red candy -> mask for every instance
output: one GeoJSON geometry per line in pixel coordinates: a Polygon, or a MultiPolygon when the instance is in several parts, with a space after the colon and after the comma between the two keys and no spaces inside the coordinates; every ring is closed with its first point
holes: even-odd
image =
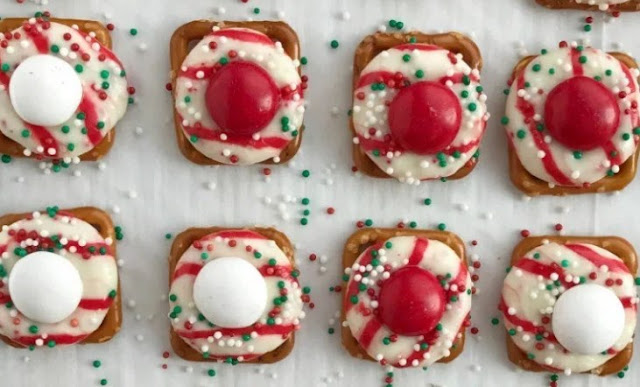
{"type": "Polygon", "coordinates": [[[444,291],[436,277],[426,270],[416,266],[409,266],[396,270],[382,285],[380,290],[378,311],[380,320],[395,334],[410,336],[417,336],[431,332],[437,326],[443,315],[446,303],[444,291]]]}
{"type": "Polygon", "coordinates": [[[603,84],[588,77],[578,76],[569,79],[559,84],[549,93],[545,105],[544,121],[547,128],[555,140],[573,150],[590,150],[605,145],[617,130],[620,122],[620,111],[616,96],[603,84]]]}
{"type": "Polygon", "coordinates": [[[418,154],[432,154],[443,150],[450,145],[455,138],[461,126],[462,110],[459,100],[449,88],[439,83],[423,81],[401,89],[391,103],[389,108],[388,121],[394,140],[405,149],[418,154]]]}
{"type": "Polygon", "coordinates": [[[276,113],[280,100],[279,89],[270,76],[263,68],[249,62],[238,61],[227,64],[214,73],[207,88],[205,96],[206,106],[212,118],[223,131],[241,135],[250,136],[261,130],[271,122],[276,113]]]}

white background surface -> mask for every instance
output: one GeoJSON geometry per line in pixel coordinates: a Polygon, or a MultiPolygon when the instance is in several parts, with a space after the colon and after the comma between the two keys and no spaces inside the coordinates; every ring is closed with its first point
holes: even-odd
{"type": "MultiPolygon", "coordinates": [[[[29,211],[54,204],[64,207],[89,205],[122,210],[113,219],[124,228],[125,238],[117,248],[125,262],[120,272],[124,301],[135,300],[135,308],[125,308],[122,332],[108,344],[31,352],[0,346],[0,386],[97,386],[103,377],[113,386],[381,386],[384,372],[375,364],[350,358],[341,348],[339,334],[327,335],[328,321],[339,308],[339,297],[327,289],[339,281],[341,247],[359,219],[372,218],[377,226],[392,226],[402,219],[417,221],[420,227],[431,228],[443,221],[466,241],[477,239],[480,244],[468,252],[480,254],[483,265],[473,308],[473,325],[480,328],[479,338],[470,336],[463,355],[450,365],[435,365],[427,371],[409,369],[396,372],[394,386],[548,386],[548,375],[516,372],[505,356],[503,328],[491,326],[508,257],[523,227],[535,234],[553,233],[553,224],[561,222],[568,234],[620,235],[640,247],[640,224],[636,220],[640,182],[636,181],[622,194],[524,200],[507,179],[506,142],[499,123],[504,103],[502,89],[519,55],[518,41],[532,53],[561,41],[590,37],[592,44],[610,50],[616,42],[632,53],[640,52],[638,33],[640,14],[624,16],[607,25],[598,14],[591,34],[580,31],[588,13],[548,11],[527,0],[252,0],[246,5],[237,0],[198,1],[194,0],[49,0],[53,16],[83,18],[114,22],[114,47],[124,63],[139,100],[118,126],[117,140],[102,172],[92,163],[76,167],[83,175],[75,178],[68,169],[58,175],[44,175],[33,161],[17,161],[0,166],[0,213],[29,211]],[[483,80],[492,116],[477,170],[460,182],[432,182],[416,188],[352,175],[350,142],[345,116],[350,103],[350,67],[354,48],[361,38],[391,18],[404,21],[406,27],[424,30],[456,30],[473,34],[485,58],[483,80]],[[270,182],[265,182],[259,167],[218,168],[194,166],[181,156],[175,143],[170,95],[164,89],[168,71],[168,41],[177,26],[197,18],[215,18],[218,6],[226,8],[226,19],[250,18],[253,6],[261,7],[260,18],[275,18],[279,10],[298,32],[309,63],[304,70],[310,76],[309,105],[302,151],[290,167],[274,167],[270,182]],[[255,223],[276,225],[297,243],[303,283],[311,285],[316,308],[309,312],[290,358],[270,367],[216,365],[217,377],[209,378],[205,372],[211,365],[184,362],[173,355],[166,361],[161,355],[168,347],[167,303],[161,298],[167,291],[167,255],[170,244],[163,236],[196,225],[250,225],[255,223]],[[299,226],[301,204],[284,203],[291,220],[283,221],[278,206],[284,195],[311,198],[309,226],[299,226]],[[306,259],[311,252],[328,255],[327,273],[320,274],[320,264],[306,259]],[[339,50],[329,49],[331,39],[340,40],[339,50]],[[300,170],[310,168],[312,176],[303,180],[300,170]],[[333,217],[325,214],[327,205],[337,208],[333,217]],[[426,196],[434,200],[429,208],[420,203],[426,196]],[[96,370],[90,364],[97,358],[104,364],[96,370]],[[126,31],[138,27],[139,35],[132,38],[126,31]],[[341,20],[343,10],[351,13],[350,21],[341,20]],[[330,113],[333,106],[340,108],[337,117],[330,113]],[[144,129],[142,136],[135,135],[136,126],[144,129]],[[272,205],[263,204],[265,195],[272,199],[272,205]],[[217,187],[212,191],[205,186],[212,181],[217,187]],[[137,193],[136,200],[128,197],[131,190],[137,193]]],[[[586,376],[561,377],[561,386],[635,386],[640,380],[637,356],[624,380],[586,376]]],[[[0,16],[24,16],[42,8],[30,3],[21,5],[12,0],[0,0],[0,16]]]]}

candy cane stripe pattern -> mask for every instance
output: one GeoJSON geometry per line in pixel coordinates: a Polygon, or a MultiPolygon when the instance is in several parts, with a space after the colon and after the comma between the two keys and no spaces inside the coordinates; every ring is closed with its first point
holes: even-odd
{"type": "Polygon", "coordinates": [[[203,359],[237,362],[251,361],[275,350],[287,341],[300,326],[300,321],[304,318],[303,303],[303,292],[297,281],[298,272],[292,265],[291,261],[274,241],[257,232],[249,230],[224,230],[207,235],[193,242],[179,259],[171,278],[170,300],[170,318],[173,329],[182,340],[202,355],[203,359]]]}
{"type": "MultiPolygon", "coordinates": [[[[589,243],[569,242],[558,242],[543,240],[543,244],[534,248],[515,261],[504,282],[500,306],[504,319],[505,327],[512,341],[527,357],[545,370],[553,372],[578,373],[588,372],[601,373],[600,367],[621,353],[632,341],[636,325],[638,300],[633,275],[620,257],[605,249],[589,243]]],[[[621,368],[627,363],[623,360],[621,368]]]]}
{"type": "Polygon", "coordinates": [[[69,345],[81,342],[101,326],[117,295],[118,275],[111,238],[106,239],[90,224],[70,213],[59,211],[54,207],[43,213],[36,212],[25,218],[2,228],[0,232],[0,277],[2,281],[0,288],[0,334],[18,346],[31,347],[69,345]]]}
{"type": "Polygon", "coordinates": [[[304,90],[306,86],[306,77],[301,78],[298,71],[299,61],[286,55],[281,43],[272,41],[268,36],[256,30],[245,28],[221,28],[215,25],[212,31],[201,40],[189,53],[178,72],[175,87],[175,108],[184,134],[198,151],[210,159],[225,164],[248,165],[270,160],[278,161],[282,151],[300,134],[304,112],[304,90]]]}
{"type": "Polygon", "coordinates": [[[421,181],[451,176],[475,158],[489,117],[486,107],[486,97],[480,84],[480,74],[477,68],[472,69],[461,56],[438,46],[419,43],[408,43],[393,47],[378,54],[362,71],[354,91],[354,101],[352,115],[356,136],[353,140],[383,172],[403,182],[417,185],[421,181]]]}
{"type": "Polygon", "coordinates": [[[449,246],[437,240],[413,236],[397,236],[371,246],[362,253],[351,267],[344,269],[348,280],[344,302],[346,324],[362,349],[373,359],[383,364],[399,367],[409,367],[428,366],[450,355],[451,349],[468,322],[471,305],[471,279],[465,264],[449,246]]]}
{"type": "Polygon", "coordinates": [[[129,92],[125,70],[116,56],[96,39],[93,33],[86,34],[76,26],[72,27],[56,22],[40,19],[29,19],[19,28],[0,36],[0,132],[25,148],[24,155],[57,160],[73,160],[95,148],[123,116],[128,106],[129,92]]]}
{"type": "Polygon", "coordinates": [[[606,177],[615,176],[622,166],[636,151],[640,134],[638,110],[640,95],[638,88],[638,69],[628,67],[625,63],[598,49],[562,43],[560,48],[548,51],[544,50],[522,70],[515,74],[509,93],[506,109],[506,115],[503,119],[509,140],[522,166],[532,175],[546,182],[551,186],[586,187],[606,177]]]}

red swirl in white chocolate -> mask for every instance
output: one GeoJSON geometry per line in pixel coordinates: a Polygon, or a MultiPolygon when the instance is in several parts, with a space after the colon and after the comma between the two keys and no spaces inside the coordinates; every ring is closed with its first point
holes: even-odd
{"type": "Polygon", "coordinates": [[[345,270],[349,277],[344,300],[346,323],[361,347],[374,359],[381,363],[401,367],[427,366],[450,355],[452,346],[466,326],[471,308],[471,278],[464,262],[450,247],[440,241],[411,236],[398,236],[369,247],[361,254],[352,267],[345,270]]]}
{"type": "Polygon", "coordinates": [[[118,272],[112,249],[112,240],[103,238],[93,226],[70,214],[61,211],[56,214],[45,215],[36,212],[32,216],[3,227],[0,233],[0,278],[0,301],[3,305],[0,309],[0,334],[21,346],[64,345],[74,344],[81,341],[99,328],[113,302],[118,286],[118,272]],[[57,323],[36,323],[25,316],[13,305],[7,284],[12,268],[20,258],[31,252],[42,251],[51,251],[69,260],[78,271],[83,285],[82,298],[76,310],[68,317],[57,323]]]}
{"type": "Polygon", "coordinates": [[[510,90],[503,122],[512,146],[525,169],[534,176],[552,185],[567,186],[586,186],[619,172],[621,165],[633,155],[636,150],[640,132],[639,126],[638,107],[640,100],[637,69],[631,69],[624,63],[604,52],[593,48],[569,47],[564,46],[558,49],[542,53],[516,74],[510,90]]]}
{"type": "MultiPolygon", "coordinates": [[[[546,243],[530,251],[511,268],[504,282],[500,307],[503,313],[505,326],[513,341],[529,358],[552,372],[562,371],[569,372],[586,372],[596,369],[614,357],[632,341],[637,319],[637,295],[633,276],[620,258],[607,250],[590,244],[572,243],[568,244],[546,243]],[[622,334],[612,347],[601,354],[580,354],[571,352],[562,346],[555,337],[551,322],[556,301],[565,291],[583,284],[596,284],[606,287],[615,293],[624,308],[625,321],[622,334]]],[[[582,339],[589,340],[589,336],[582,339]]]]}
{"type": "Polygon", "coordinates": [[[212,160],[226,164],[249,165],[272,159],[277,162],[281,153],[293,139],[299,136],[303,121],[304,105],[303,93],[307,83],[299,76],[297,58],[291,58],[285,52],[280,42],[273,42],[266,34],[246,28],[224,28],[214,27],[212,32],[203,38],[191,51],[185,59],[178,73],[175,88],[175,106],[184,134],[198,151],[212,160]]]}
{"type": "MultiPolygon", "coordinates": [[[[5,135],[25,148],[25,155],[34,154],[44,158],[55,159],[73,159],[93,149],[107,134],[123,116],[128,104],[128,89],[123,66],[116,56],[107,48],[97,41],[93,33],[88,34],[63,24],[35,19],[30,19],[21,27],[0,37],[0,64],[4,67],[0,73],[0,131],[5,135]],[[82,97],[75,113],[60,125],[42,126],[24,121],[14,110],[9,94],[9,86],[15,69],[26,59],[38,55],[46,55],[61,59],[73,68],[82,85],[82,97]]],[[[69,96],[59,89],[58,94],[61,99],[69,96]]],[[[41,109],[52,109],[52,106],[40,106],[41,109]]]]}
{"type": "MultiPolygon", "coordinates": [[[[204,358],[226,360],[230,358],[239,361],[251,360],[276,349],[286,341],[300,327],[300,320],[304,317],[302,295],[297,279],[297,272],[288,258],[275,242],[253,231],[243,230],[229,230],[210,234],[193,243],[180,258],[175,269],[171,283],[170,296],[170,312],[169,317],[174,330],[187,344],[202,354],[204,358]],[[267,289],[267,306],[256,323],[249,326],[237,328],[221,328],[208,321],[197,308],[194,301],[193,290],[195,278],[207,262],[224,257],[236,257],[244,260],[257,268],[264,278],[267,289]]],[[[237,309],[244,305],[235,305],[237,309]]]]}
{"type": "Polygon", "coordinates": [[[480,142],[485,130],[488,115],[485,102],[486,97],[479,83],[480,78],[479,69],[471,69],[461,56],[440,47],[426,44],[403,44],[381,52],[362,71],[354,91],[353,114],[352,118],[356,133],[354,140],[376,165],[387,174],[409,184],[417,184],[421,181],[451,176],[469,163],[475,163],[480,142]]]}

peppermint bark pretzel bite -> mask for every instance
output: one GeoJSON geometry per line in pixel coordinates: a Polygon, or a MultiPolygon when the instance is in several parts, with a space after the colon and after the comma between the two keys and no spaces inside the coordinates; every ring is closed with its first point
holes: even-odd
{"type": "Polygon", "coordinates": [[[640,11],[640,0],[535,0],[540,4],[549,8],[556,9],[574,9],[595,11],[596,10],[611,12],[621,12],[640,11]]]}
{"type": "Polygon", "coordinates": [[[629,243],[617,237],[527,237],[515,248],[512,258],[512,265],[505,280],[500,305],[508,335],[507,344],[510,360],[525,370],[576,373],[588,372],[600,375],[607,375],[617,373],[627,366],[631,359],[638,301],[634,277],[637,267],[636,253],[629,243]]]}
{"type": "Polygon", "coordinates": [[[122,319],[118,275],[115,260],[114,228],[108,215],[100,210],[90,207],[62,210],[52,207],[44,213],[19,214],[0,217],[0,254],[2,258],[0,274],[3,285],[0,289],[0,297],[4,306],[0,311],[0,336],[7,344],[17,347],[28,347],[67,345],[78,343],[99,343],[109,340],[119,331],[122,319]]]}
{"type": "Polygon", "coordinates": [[[0,19],[0,62],[0,133],[0,152],[14,156],[33,156],[39,159],[61,160],[65,165],[82,160],[97,160],[109,151],[114,139],[113,128],[125,113],[133,89],[128,87],[123,66],[116,56],[110,51],[111,40],[107,29],[98,22],[79,20],[37,18],[39,19],[0,19]]]}
{"type": "Polygon", "coordinates": [[[547,194],[560,195],[618,190],[629,184],[635,175],[638,152],[639,127],[638,106],[640,100],[637,65],[633,59],[623,54],[615,53],[608,54],[596,49],[563,42],[557,50],[543,50],[541,56],[524,58],[516,68],[511,81],[505,116],[501,121],[505,126],[510,143],[509,154],[511,179],[518,188],[531,195],[547,194]]]}
{"type": "Polygon", "coordinates": [[[299,73],[299,45],[297,35],[287,24],[280,22],[217,22],[195,21],[181,27],[172,35],[171,52],[173,91],[175,103],[175,119],[179,147],[186,157],[199,164],[219,164],[242,165],[285,162],[294,156],[298,149],[303,128],[304,100],[304,90],[307,86],[307,78],[299,73]],[[189,50],[189,44],[198,41],[193,49],[189,50]]]}
{"type": "Polygon", "coordinates": [[[284,235],[273,229],[263,228],[241,229],[226,229],[214,227],[206,229],[190,229],[179,235],[173,245],[170,257],[170,318],[172,323],[171,338],[172,346],[179,356],[192,361],[224,361],[235,364],[239,362],[270,363],[280,360],[289,354],[293,347],[294,335],[304,317],[303,303],[308,301],[308,288],[301,289],[297,280],[299,273],[293,265],[292,246],[284,235]]]}
{"type": "Polygon", "coordinates": [[[356,232],[347,242],[343,257],[345,288],[342,315],[344,321],[342,332],[343,344],[352,356],[376,361],[383,365],[391,365],[395,367],[410,367],[427,366],[437,362],[450,362],[463,351],[465,328],[469,325],[472,283],[464,258],[464,244],[453,234],[445,232],[414,230],[371,229],[356,232]]]}
{"type": "Polygon", "coordinates": [[[470,172],[477,159],[479,145],[489,116],[486,110],[486,97],[479,82],[481,59],[477,46],[467,38],[457,33],[429,35],[419,33],[393,34],[376,33],[364,39],[356,51],[354,67],[353,104],[351,126],[354,137],[354,160],[358,169],[374,177],[393,177],[403,182],[418,185],[420,181],[441,178],[461,178],[470,172]]]}

